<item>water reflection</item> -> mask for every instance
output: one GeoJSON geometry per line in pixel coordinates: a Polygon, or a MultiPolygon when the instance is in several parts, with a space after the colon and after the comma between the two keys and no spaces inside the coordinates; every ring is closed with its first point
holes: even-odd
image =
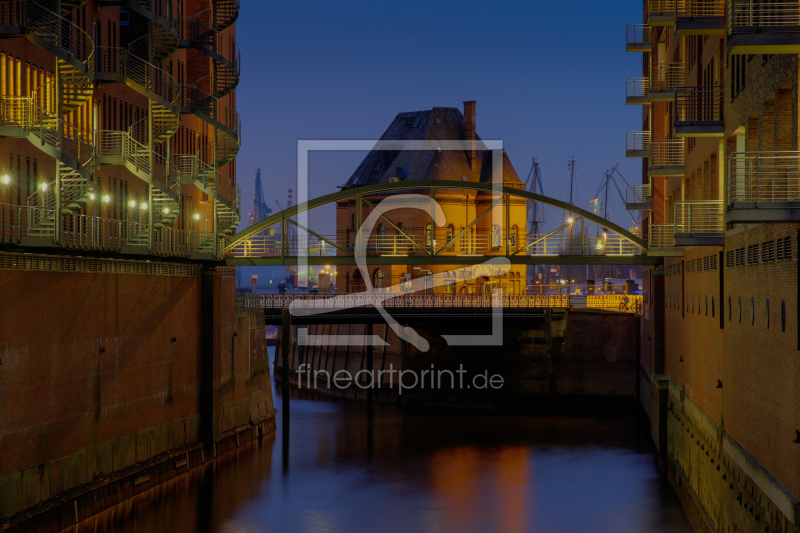
{"type": "MultiPolygon", "coordinates": [[[[241,449],[177,481],[102,515],[87,531],[158,532],[422,532],[685,532],[693,531],[673,490],[658,476],[646,427],[630,416],[604,419],[482,415],[426,409],[403,409],[389,405],[374,405],[372,418],[365,404],[336,401],[295,393],[291,402],[290,452],[285,466],[281,423],[277,435],[241,449]]],[[[276,395],[276,406],[281,412],[280,397],[276,395]]]]}

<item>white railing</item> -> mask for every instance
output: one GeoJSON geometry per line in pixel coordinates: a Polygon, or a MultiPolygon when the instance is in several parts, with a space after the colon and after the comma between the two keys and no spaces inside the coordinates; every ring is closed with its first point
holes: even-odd
{"type": "MultiPolygon", "coordinates": [[[[415,256],[436,254],[451,257],[457,263],[459,256],[487,255],[506,255],[506,233],[502,229],[495,233],[483,231],[464,235],[448,246],[454,236],[448,234],[446,229],[440,228],[430,236],[422,228],[404,229],[408,237],[398,234],[373,234],[363,237],[362,245],[366,256],[415,256]]],[[[642,248],[624,236],[611,232],[586,232],[581,236],[580,226],[575,224],[571,236],[568,231],[551,235],[526,235],[520,230],[516,237],[512,234],[508,244],[509,254],[568,256],[631,256],[643,253],[642,248]],[[527,242],[535,243],[526,249],[527,242]]],[[[336,235],[321,235],[324,239],[309,235],[292,235],[282,238],[278,229],[271,235],[266,231],[238,243],[227,251],[238,257],[265,256],[309,256],[328,257],[354,253],[356,238],[355,229],[341,231],[336,235]]]]}
{"type": "Polygon", "coordinates": [[[800,152],[737,152],[729,155],[726,170],[727,201],[729,205],[739,202],[789,202],[793,203],[800,202],[800,152]]]}
{"type": "Polygon", "coordinates": [[[651,140],[651,132],[647,131],[626,132],[626,152],[636,152],[647,151],[649,148],[651,140]]]}
{"type": "Polygon", "coordinates": [[[684,139],[673,139],[669,140],[652,140],[650,144],[649,163],[650,167],[667,166],[683,166],[684,162],[685,146],[684,139]]]}
{"type": "Polygon", "coordinates": [[[626,99],[631,100],[646,99],[649,94],[650,85],[649,78],[628,78],[626,81],[626,99]]]}
{"type": "Polygon", "coordinates": [[[642,184],[640,185],[628,185],[626,188],[626,204],[630,205],[637,204],[651,204],[651,184],[642,184]]]}
{"type": "Polygon", "coordinates": [[[729,0],[728,6],[729,18],[729,31],[733,33],[742,27],[768,27],[774,31],[780,31],[782,26],[788,28],[800,26],[800,4],[796,1],[750,0],[729,0]]]}
{"type": "Polygon", "coordinates": [[[684,17],[688,18],[701,17],[709,18],[714,17],[723,17],[725,12],[725,4],[724,0],[683,0],[683,6],[677,6],[678,17],[684,17]]]}
{"type": "Polygon", "coordinates": [[[651,65],[650,78],[650,92],[659,91],[672,91],[681,86],[685,85],[684,63],[656,63],[651,65]]]}
{"type": "MultiPolygon", "coordinates": [[[[266,295],[237,293],[237,307],[253,309],[282,309],[291,307],[298,308],[323,309],[341,309],[374,306],[381,306],[389,308],[489,308],[493,307],[516,308],[570,308],[570,295],[505,295],[473,294],[414,294],[379,292],[369,293],[363,292],[331,295],[298,295],[274,294],[266,295]]],[[[635,312],[642,307],[642,295],[616,295],[585,295],[585,307],[611,309],[620,309],[621,304],[625,304],[624,311],[635,312]]]]}
{"type": "Polygon", "coordinates": [[[640,24],[626,26],[626,44],[629,46],[638,46],[643,47],[650,46],[652,42],[652,28],[646,25],[640,24]]]}
{"type": "Polygon", "coordinates": [[[675,246],[675,228],[674,224],[649,224],[649,234],[648,243],[650,248],[669,248],[675,246]]]}
{"type": "Polygon", "coordinates": [[[721,234],[724,230],[725,225],[724,218],[724,208],[723,201],[707,200],[696,200],[692,201],[680,201],[675,203],[674,210],[674,234],[721,234]]]}
{"type": "Polygon", "coordinates": [[[684,10],[684,5],[686,0],[649,0],[648,4],[650,13],[669,13],[684,10]]]}

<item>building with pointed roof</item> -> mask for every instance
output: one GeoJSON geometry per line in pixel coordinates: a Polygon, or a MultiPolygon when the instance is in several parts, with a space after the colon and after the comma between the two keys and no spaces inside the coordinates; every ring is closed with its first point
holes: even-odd
{"type": "MultiPolygon", "coordinates": [[[[506,153],[502,150],[502,165],[494,173],[492,159],[496,151],[488,150],[477,134],[475,127],[475,101],[466,101],[463,114],[459,109],[435,107],[431,110],[399,113],[386,130],[375,147],[364,159],[342,188],[346,189],[381,183],[437,180],[466,182],[496,183],[519,189],[524,187],[506,153]],[[452,149],[452,141],[463,143],[464,149],[452,149]],[[425,150],[409,142],[423,142],[425,150]]],[[[437,189],[435,199],[444,212],[446,222],[438,226],[432,223],[428,201],[418,207],[394,208],[390,214],[383,209],[371,234],[362,233],[368,256],[449,255],[505,255],[506,251],[524,247],[526,207],[524,200],[499,198],[497,194],[480,191],[447,190],[437,189]]],[[[429,291],[439,293],[488,293],[501,288],[505,294],[521,294],[527,291],[524,266],[514,266],[505,274],[487,270],[475,279],[452,275],[452,270],[461,268],[454,259],[454,265],[389,265],[370,268],[370,281],[366,284],[359,267],[340,267],[337,272],[337,287],[340,292],[359,292],[371,285],[379,290],[401,291],[409,281],[428,275],[444,278],[436,282],[428,277],[429,291]]],[[[401,194],[421,193],[430,196],[431,190],[406,189],[393,193],[367,196],[368,203],[358,208],[354,199],[337,203],[337,241],[349,250],[354,250],[357,230],[379,202],[390,199],[397,202],[401,194]]]]}

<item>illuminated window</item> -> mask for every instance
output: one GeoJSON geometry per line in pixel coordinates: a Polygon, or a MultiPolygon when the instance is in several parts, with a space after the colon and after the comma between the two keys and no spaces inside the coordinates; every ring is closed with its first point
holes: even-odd
{"type": "Polygon", "coordinates": [[[510,240],[510,246],[512,247],[516,247],[517,245],[517,237],[518,229],[516,225],[515,225],[511,227],[510,240]]]}
{"type": "Polygon", "coordinates": [[[491,232],[491,244],[492,248],[500,246],[500,229],[498,225],[493,225],[491,232]]]}
{"type": "Polygon", "coordinates": [[[383,270],[377,269],[374,274],[374,287],[379,290],[384,288],[384,280],[385,276],[383,270]]]}

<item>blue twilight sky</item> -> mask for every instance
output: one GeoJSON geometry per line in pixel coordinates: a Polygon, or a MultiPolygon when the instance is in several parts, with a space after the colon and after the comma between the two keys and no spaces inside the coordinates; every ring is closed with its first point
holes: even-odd
{"type": "MultiPolygon", "coordinates": [[[[546,194],[565,201],[569,198],[568,158],[577,160],[576,205],[588,210],[605,169],[616,166],[630,183],[641,183],[641,159],[625,159],[625,131],[641,129],[641,106],[625,106],[625,78],[641,76],[641,54],[625,52],[625,25],[641,22],[641,0],[587,1],[450,1],[394,0],[340,2],[243,0],[237,27],[237,40],[242,50],[242,75],[237,91],[237,105],[243,121],[243,138],[237,166],[243,197],[242,227],[246,225],[253,203],[255,169],[260,167],[269,206],[276,212],[276,199],[285,207],[288,188],[295,189],[298,139],[377,139],[399,112],[462,106],[463,100],[477,100],[477,133],[484,139],[503,139],[509,156],[523,182],[530,171],[532,156],[540,160],[546,194]]],[[[310,162],[310,191],[314,197],[332,192],[349,177],[366,153],[318,153],[310,162]]],[[[627,228],[631,223],[615,193],[609,196],[611,220],[627,228]]],[[[310,218],[314,229],[324,226],[334,211],[326,210],[310,218]]],[[[562,213],[552,210],[547,222],[556,222],[562,213]]]]}

